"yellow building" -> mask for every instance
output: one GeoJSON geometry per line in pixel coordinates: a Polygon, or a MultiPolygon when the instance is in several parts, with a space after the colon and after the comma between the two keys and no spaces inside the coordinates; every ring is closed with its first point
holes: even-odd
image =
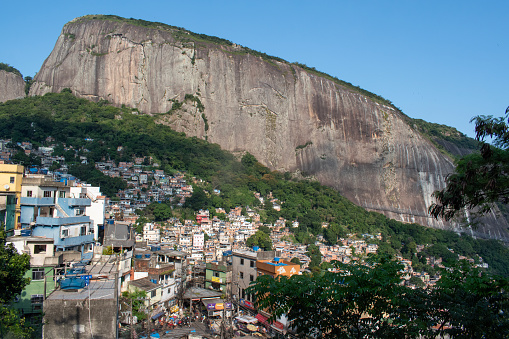
{"type": "Polygon", "coordinates": [[[5,223],[5,230],[7,231],[7,235],[12,235],[15,229],[20,229],[20,208],[21,188],[24,169],[23,165],[7,164],[0,164],[0,209],[5,209],[4,217],[1,221],[5,223]]]}

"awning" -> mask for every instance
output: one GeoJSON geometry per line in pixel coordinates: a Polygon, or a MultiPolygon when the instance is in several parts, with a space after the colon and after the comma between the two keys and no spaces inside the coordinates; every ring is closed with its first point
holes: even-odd
{"type": "Polygon", "coordinates": [[[277,330],[282,331],[284,330],[284,326],[281,322],[277,321],[275,321],[275,322],[271,324],[271,327],[277,330]]]}
{"type": "Polygon", "coordinates": [[[159,318],[164,315],[164,312],[160,312],[156,314],[151,317],[152,320],[155,320],[159,318]]]}
{"type": "Polygon", "coordinates": [[[258,313],[255,317],[259,322],[266,326],[268,325],[267,320],[268,318],[264,316],[263,315],[258,313]]]}
{"type": "Polygon", "coordinates": [[[255,318],[250,316],[245,315],[243,316],[238,316],[234,319],[236,319],[240,322],[249,324],[253,324],[259,321],[255,318]]]}

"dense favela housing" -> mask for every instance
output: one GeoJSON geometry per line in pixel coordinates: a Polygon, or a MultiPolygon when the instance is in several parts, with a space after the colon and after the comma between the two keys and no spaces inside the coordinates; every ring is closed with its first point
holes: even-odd
{"type": "MultiPolygon", "coordinates": [[[[19,252],[30,255],[30,269],[24,274],[31,280],[12,305],[35,329],[34,335],[49,338],[97,337],[106,338],[146,336],[158,337],[255,335],[264,337],[282,335],[292,336],[294,325],[285,315],[272,316],[267,308],[257,307],[255,295],[248,289],[260,276],[283,277],[312,273],[313,260],[326,270],[333,270],[332,262],[348,263],[360,255],[377,254],[377,240],[381,240],[381,234],[347,234],[334,245],[329,245],[319,236],[314,244],[305,245],[292,241],[291,228],[300,226],[298,220],[285,220],[280,218],[273,223],[262,223],[258,212],[246,205],[230,209],[198,210],[189,218],[161,215],[158,222],[140,217],[140,211],[155,202],[170,201],[181,207],[191,196],[196,179],[180,173],[171,176],[143,165],[152,162],[150,158],[137,158],[132,162],[103,162],[94,164],[105,175],[125,179],[129,185],[112,197],[105,196],[101,190],[69,174],[64,165],[52,170],[10,164],[5,160],[0,163],[0,215],[9,243],[19,252]]],[[[413,270],[411,260],[399,257],[404,269],[404,283],[411,286],[433,286],[440,276],[413,270]]],[[[276,210],[285,204],[271,193],[265,196],[255,193],[260,202],[276,210]]],[[[29,154],[35,152],[47,164],[60,161],[43,150],[34,151],[29,143],[22,145],[29,154]]],[[[426,258],[426,264],[441,267],[441,258],[426,258]]],[[[4,148],[2,156],[8,160],[9,152],[4,148]]],[[[418,245],[416,250],[421,251],[425,247],[418,245]]]]}

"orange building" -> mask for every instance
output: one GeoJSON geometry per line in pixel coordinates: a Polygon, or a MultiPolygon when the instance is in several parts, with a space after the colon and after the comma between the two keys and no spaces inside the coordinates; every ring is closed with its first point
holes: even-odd
{"type": "Polygon", "coordinates": [[[274,277],[281,276],[287,276],[289,277],[295,274],[298,274],[300,270],[300,265],[296,264],[292,262],[281,259],[277,257],[271,260],[256,260],[257,276],[264,275],[270,275],[274,277]]]}

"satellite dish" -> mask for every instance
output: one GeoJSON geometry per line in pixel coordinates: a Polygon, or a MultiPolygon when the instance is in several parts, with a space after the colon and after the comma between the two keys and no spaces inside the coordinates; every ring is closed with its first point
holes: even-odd
{"type": "Polygon", "coordinates": [[[5,190],[9,190],[9,188],[10,188],[8,184],[5,184],[4,187],[5,190]]]}

